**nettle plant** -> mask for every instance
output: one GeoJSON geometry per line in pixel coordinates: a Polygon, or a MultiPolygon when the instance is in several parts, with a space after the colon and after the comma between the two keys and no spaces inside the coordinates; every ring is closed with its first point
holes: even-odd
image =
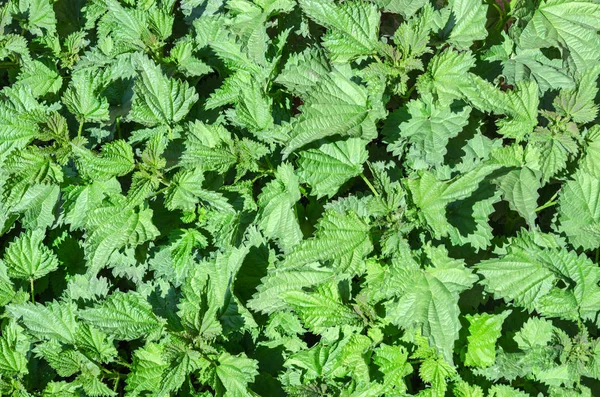
{"type": "Polygon", "coordinates": [[[600,2],[593,0],[437,0],[204,0],[6,0],[0,8],[0,378],[1,396],[320,396],[591,397],[600,394],[600,267],[600,128],[595,125],[600,67],[600,2]]]}

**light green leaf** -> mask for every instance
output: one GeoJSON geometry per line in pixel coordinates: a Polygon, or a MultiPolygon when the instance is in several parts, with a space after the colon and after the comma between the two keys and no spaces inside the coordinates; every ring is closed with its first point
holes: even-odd
{"type": "Polygon", "coordinates": [[[378,37],[380,14],[375,5],[358,1],[351,1],[338,4],[330,0],[300,0],[300,5],[303,11],[313,20],[331,30],[323,37],[323,44],[329,51],[333,61],[344,63],[361,56],[375,54],[379,43],[378,37]]]}
{"type": "Polygon", "coordinates": [[[482,40],[487,37],[486,20],[487,6],[480,0],[450,0],[448,4],[450,8],[449,20],[443,28],[444,31],[451,30],[446,40],[450,44],[459,50],[466,49],[472,46],[474,41],[482,40]]]}
{"type": "Polygon", "coordinates": [[[509,310],[496,315],[484,313],[472,315],[467,315],[466,318],[469,322],[469,335],[467,338],[467,351],[465,357],[465,365],[470,366],[482,367],[484,368],[493,364],[496,360],[496,342],[501,335],[502,325],[504,321],[512,311],[509,310]]]}
{"type": "Polygon", "coordinates": [[[71,113],[75,115],[80,122],[99,122],[109,120],[109,107],[107,98],[100,95],[103,87],[103,77],[101,73],[93,70],[85,70],[74,73],[70,83],[62,98],[63,102],[71,113]]]}
{"type": "Polygon", "coordinates": [[[294,120],[292,136],[283,152],[285,158],[294,151],[311,142],[330,136],[338,135],[345,136],[362,136],[369,139],[376,135],[374,121],[369,114],[370,106],[366,89],[350,80],[339,72],[335,71],[323,77],[307,94],[302,109],[302,114],[294,120]]]}
{"type": "Polygon", "coordinates": [[[125,246],[135,246],[158,236],[159,232],[152,222],[152,210],[147,208],[138,210],[110,204],[95,209],[89,213],[85,227],[86,231],[84,248],[88,262],[87,275],[92,276],[108,263],[112,254],[125,246]]]}
{"type": "Polygon", "coordinates": [[[592,121],[597,117],[598,111],[598,107],[594,101],[598,92],[597,78],[600,73],[600,65],[595,64],[582,74],[578,80],[576,89],[562,90],[552,103],[559,114],[568,117],[576,123],[587,123],[592,121]]]}
{"type": "Polygon", "coordinates": [[[596,319],[597,307],[600,301],[600,288],[598,284],[600,277],[600,269],[589,259],[559,246],[554,236],[550,235],[548,240],[543,241],[533,233],[527,234],[523,233],[512,241],[508,247],[506,254],[497,259],[492,259],[482,262],[476,266],[480,274],[484,276],[482,283],[487,291],[498,297],[530,310],[535,310],[549,317],[558,317],[569,320],[584,319],[596,319]],[[556,283],[561,279],[563,283],[556,283]]]}
{"type": "Polygon", "coordinates": [[[139,348],[133,352],[133,363],[131,372],[127,376],[125,390],[133,396],[137,397],[144,394],[143,392],[148,391],[152,392],[158,390],[163,372],[167,367],[168,363],[165,356],[165,349],[164,345],[153,343],[149,343],[143,347],[139,348]]]}
{"type": "Polygon", "coordinates": [[[519,213],[527,222],[531,227],[535,227],[537,202],[539,195],[538,190],[541,186],[540,173],[527,167],[524,167],[517,170],[514,170],[501,178],[499,186],[503,194],[504,199],[508,201],[511,208],[519,213]]]}
{"type": "Polygon", "coordinates": [[[5,307],[7,311],[13,317],[21,320],[23,324],[29,333],[36,337],[49,340],[53,340],[64,343],[71,344],[75,343],[78,324],[76,317],[76,312],[77,308],[74,303],[61,303],[54,301],[44,305],[37,303],[33,303],[11,304],[5,307]]]}
{"type": "Polygon", "coordinates": [[[469,51],[460,52],[452,50],[446,50],[437,55],[432,58],[427,67],[427,71],[418,77],[416,86],[420,94],[430,93],[439,102],[441,106],[448,106],[456,99],[463,97],[463,92],[471,85],[467,78],[468,72],[475,64],[475,59],[472,53],[469,51]]]}
{"type": "Polygon", "coordinates": [[[300,152],[298,175],[312,187],[312,193],[317,195],[317,199],[326,196],[331,197],[335,195],[340,187],[348,180],[359,175],[363,169],[363,163],[367,160],[368,154],[365,147],[365,141],[357,138],[351,138],[344,141],[338,141],[331,143],[326,143],[315,149],[311,149],[300,152]]]}
{"type": "Polygon", "coordinates": [[[160,67],[146,57],[141,56],[136,59],[136,66],[139,71],[133,91],[131,110],[128,115],[129,120],[148,126],[170,125],[183,119],[187,114],[192,106],[198,99],[198,95],[193,87],[189,86],[187,82],[165,76],[160,67]]]}
{"type": "Polygon", "coordinates": [[[184,170],[179,172],[173,176],[171,183],[165,193],[165,204],[170,210],[181,209],[185,211],[194,211],[204,190],[202,184],[204,180],[204,176],[200,169],[197,168],[192,170],[184,170]]]}
{"type": "Polygon", "coordinates": [[[582,247],[585,249],[594,249],[600,247],[600,179],[580,170],[574,175],[572,180],[567,181],[564,185],[559,196],[558,217],[560,231],[566,234],[572,244],[576,247],[582,247]]]}
{"type": "Polygon", "coordinates": [[[153,313],[151,305],[138,294],[132,293],[114,292],[107,299],[91,308],[80,311],[79,316],[84,320],[97,328],[106,332],[120,340],[134,340],[158,329],[160,325],[157,319],[153,313]]]}
{"type": "Polygon", "coordinates": [[[581,159],[580,164],[581,169],[595,178],[600,178],[600,128],[594,125],[587,133],[585,136],[585,140],[586,144],[584,150],[584,154],[581,159]]]}
{"type": "Polygon", "coordinates": [[[57,269],[59,264],[58,259],[52,250],[45,246],[43,242],[45,235],[44,230],[37,229],[37,230],[23,232],[14,241],[10,243],[4,255],[4,261],[8,269],[8,276],[28,280],[38,279],[57,269]]]}
{"type": "Polygon", "coordinates": [[[406,382],[404,378],[413,372],[413,368],[408,362],[408,354],[404,347],[400,346],[393,346],[385,344],[381,344],[374,352],[373,362],[378,365],[379,369],[383,374],[383,385],[386,393],[404,393],[407,388],[406,382]]]}
{"type": "Polygon", "coordinates": [[[284,163],[278,167],[275,176],[276,179],[268,183],[258,197],[258,204],[260,208],[258,225],[265,234],[266,237],[276,239],[281,246],[284,252],[288,252],[302,240],[303,235],[299,225],[295,209],[296,203],[300,200],[301,196],[299,188],[298,178],[294,173],[293,166],[288,163],[284,163]]]}
{"type": "Polygon", "coordinates": [[[301,242],[285,259],[286,264],[297,266],[319,261],[325,262],[331,261],[336,272],[347,277],[351,277],[356,274],[361,274],[364,270],[364,257],[370,253],[373,248],[369,234],[370,228],[369,223],[360,217],[353,211],[343,214],[334,210],[328,210],[317,223],[317,230],[313,238],[301,242]]]}
{"type": "Polygon", "coordinates": [[[0,372],[9,376],[18,375],[24,375],[28,373],[26,356],[18,351],[4,338],[0,338],[0,372]]]}
{"type": "Polygon", "coordinates": [[[502,32],[503,43],[491,47],[489,51],[484,55],[484,59],[491,61],[501,61],[503,66],[502,74],[506,77],[508,83],[513,85],[519,82],[529,80],[535,80],[541,93],[551,90],[562,89],[571,89],[575,88],[575,82],[565,69],[562,59],[549,59],[538,49],[522,49],[519,47],[513,48],[515,43],[506,33],[502,32]]]}
{"type": "Polygon", "coordinates": [[[216,374],[219,382],[219,386],[225,390],[224,397],[244,397],[253,395],[248,389],[248,384],[253,382],[258,373],[258,365],[257,361],[246,357],[243,353],[235,356],[225,352],[218,357],[218,364],[216,368],[216,374]]]}
{"type": "Polygon", "coordinates": [[[134,168],[135,164],[133,150],[131,146],[123,140],[117,140],[103,144],[101,153],[97,155],[89,150],[74,144],[71,146],[76,158],[76,165],[81,176],[91,181],[98,181],[96,180],[106,181],[116,176],[122,176],[131,172],[134,168]]]}
{"type": "MultiPolygon", "coordinates": [[[[420,100],[413,100],[407,104],[407,110],[411,117],[408,121],[400,124],[400,137],[408,141],[411,145],[408,155],[409,160],[415,169],[423,168],[419,163],[424,163],[428,166],[439,166],[443,164],[444,158],[447,153],[447,146],[450,139],[457,136],[467,124],[471,109],[470,107],[465,107],[459,111],[454,111],[447,107],[442,107],[420,100]]],[[[394,144],[389,149],[395,149],[394,144]]]]}
{"type": "Polygon", "coordinates": [[[270,270],[266,277],[261,280],[261,284],[257,287],[257,291],[248,302],[247,306],[254,311],[270,314],[280,310],[286,307],[285,302],[280,298],[289,291],[300,291],[304,288],[318,285],[333,277],[333,273],[331,269],[316,266],[315,264],[309,264],[305,266],[275,268],[270,270]]]}
{"type": "Polygon", "coordinates": [[[301,291],[289,291],[282,295],[283,300],[294,309],[308,330],[319,334],[326,331],[330,327],[346,325],[358,325],[360,322],[360,318],[356,312],[342,303],[337,283],[331,282],[318,286],[314,292],[308,293],[301,291]]]}
{"type": "Polygon", "coordinates": [[[38,97],[46,95],[48,93],[56,93],[61,88],[63,80],[54,65],[48,65],[42,62],[35,60],[25,63],[18,77],[17,84],[22,84],[25,86],[30,88],[34,97],[38,97]]]}
{"type": "Polygon", "coordinates": [[[588,68],[595,65],[600,56],[600,38],[597,33],[600,28],[600,5],[592,0],[544,0],[537,8],[533,16],[521,34],[519,40],[519,45],[523,48],[541,48],[553,46],[566,50],[569,61],[578,72],[582,73],[588,68]]]}
{"type": "Polygon", "coordinates": [[[424,6],[429,1],[425,0],[373,0],[378,6],[382,7],[385,11],[389,12],[403,15],[407,20],[411,17],[424,6]]]}

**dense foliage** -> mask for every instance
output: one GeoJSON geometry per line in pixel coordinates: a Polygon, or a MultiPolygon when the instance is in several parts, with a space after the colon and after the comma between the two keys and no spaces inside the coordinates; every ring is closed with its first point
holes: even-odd
{"type": "Polygon", "coordinates": [[[370,0],[7,0],[0,7],[0,396],[275,396],[571,397],[600,395],[600,127],[596,126],[600,64],[600,0],[370,0]]]}

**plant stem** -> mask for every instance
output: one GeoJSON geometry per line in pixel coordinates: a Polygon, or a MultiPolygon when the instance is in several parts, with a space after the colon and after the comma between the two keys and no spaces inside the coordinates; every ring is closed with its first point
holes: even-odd
{"type": "Polygon", "coordinates": [[[149,196],[148,195],[148,199],[150,199],[159,195],[164,192],[168,189],[168,185],[167,187],[161,189],[157,191],[149,196]]]}
{"type": "Polygon", "coordinates": [[[557,191],[546,203],[539,207],[535,210],[536,213],[541,211],[545,209],[553,206],[557,204],[557,201],[555,200],[558,195],[559,192],[557,191]]]}
{"type": "Polygon", "coordinates": [[[415,84],[405,93],[407,94],[402,95],[402,98],[405,99],[409,99],[416,86],[416,84],[415,84]]]}
{"type": "Polygon", "coordinates": [[[300,191],[302,195],[303,196],[307,198],[308,198],[308,193],[305,188],[302,185],[298,185],[300,191]]]}
{"type": "Polygon", "coordinates": [[[371,191],[375,196],[376,197],[380,197],[379,193],[377,192],[375,188],[371,183],[366,177],[363,172],[360,175],[363,180],[367,185],[371,191]]]}
{"type": "Polygon", "coordinates": [[[83,128],[84,122],[82,119],[79,124],[77,135],[77,137],[81,137],[83,128]]]}
{"type": "Polygon", "coordinates": [[[34,285],[34,280],[31,276],[30,278],[30,283],[31,301],[33,303],[35,303],[34,292],[35,294],[34,285]]]}
{"type": "Polygon", "coordinates": [[[117,376],[115,379],[113,390],[114,391],[116,392],[119,383],[120,377],[117,376]]]}
{"type": "Polygon", "coordinates": [[[541,211],[545,209],[553,206],[557,204],[557,201],[550,201],[537,208],[536,209],[535,211],[536,213],[541,211]]]}

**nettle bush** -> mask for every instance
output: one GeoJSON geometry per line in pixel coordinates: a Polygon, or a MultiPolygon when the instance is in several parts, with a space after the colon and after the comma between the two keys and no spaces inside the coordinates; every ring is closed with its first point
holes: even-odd
{"type": "Polygon", "coordinates": [[[0,8],[0,314],[0,395],[5,396],[344,396],[567,397],[600,395],[600,267],[600,128],[595,124],[600,66],[600,2],[593,0],[492,1],[360,0],[7,0],[0,8]]]}

